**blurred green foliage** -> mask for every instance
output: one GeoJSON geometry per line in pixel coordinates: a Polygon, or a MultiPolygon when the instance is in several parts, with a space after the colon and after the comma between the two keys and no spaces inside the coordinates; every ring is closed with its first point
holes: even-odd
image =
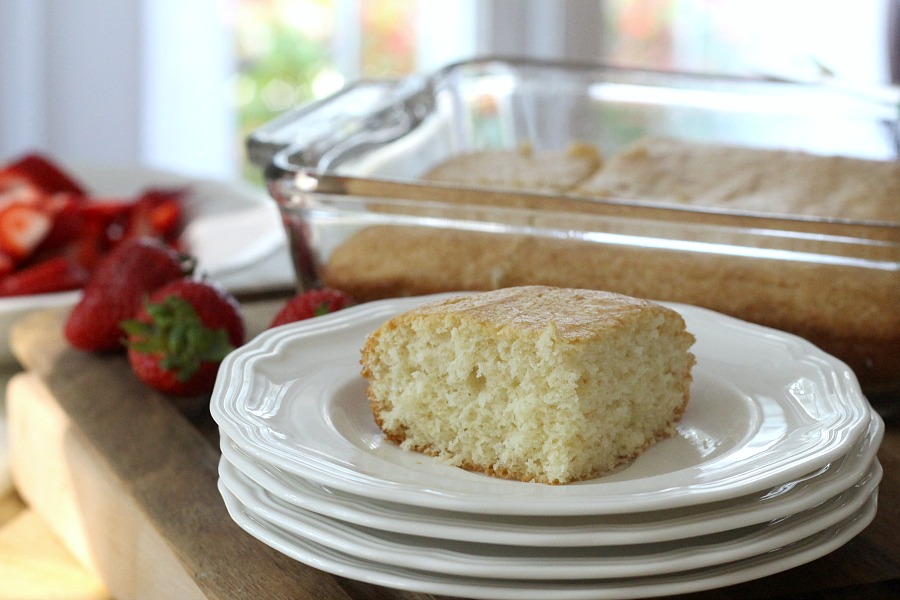
{"type": "MultiPolygon", "coordinates": [[[[245,157],[243,143],[251,132],[290,108],[309,102],[337,90],[349,75],[336,69],[332,54],[338,33],[337,19],[356,14],[357,24],[342,22],[342,35],[358,35],[358,76],[367,77],[396,76],[408,74],[415,69],[415,23],[418,0],[239,0],[235,20],[236,43],[238,66],[233,90],[239,123],[240,156],[245,157]]],[[[243,175],[251,181],[260,182],[259,169],[244,159],[243,175]]]]}

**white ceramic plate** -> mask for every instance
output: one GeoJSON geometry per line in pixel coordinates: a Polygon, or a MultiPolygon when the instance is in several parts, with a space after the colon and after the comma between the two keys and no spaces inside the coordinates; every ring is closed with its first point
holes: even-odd
{"type": "Polygon", "coordinates": [[[731,499],[795,480],[838,459],[866,432],[872,412],[848,366],[797,337],[694,307],[673,304],[698,340],[693,349],[697,359],[690,401],[676,436],[658,443],[625,468],[602,478],[561,486],[508,481],[448,466],[419,453],[404,451],[386,440],[372,419],[359,370],[359,351],[367,335],[388,318],[444,295],[376,301],[312,320],[270,329],[228,356],[223,363],[212,395],[211,412],[223,432],[251,457],[323,485],[373,499],[419,506],[476,513],[554,516],[616,514],[674,508],[731,499]]]}
{"type": "Polygon", "coordinates": [[[462,542],[393,533],[349,524],[295,507],[273,497],[243,475],[223,457],[219,469],[221,481],[253,516],[306,539],[357,558],[393,566],[451,575],[487,578],[556,580],[643,577],[709,567],[766,553],[800,540],[838,523],[858,511],[876,491],[882,475],[881,465],[875,460],[868,474],[848,490],[819,504],[812,509],[767,523],[725,532],[662,543],[576,547],[515,546],[462,542]]]}
{"type": "Polygon", "coordinates": [[[198,268],[233,291],[293,283],[283,226],[276,206],[265,190],[240,180],[226,181],[188,177],[180,174],[147,168],[73,166],[68,169],[95,195],[108,195],[131,198],[143,190],[153,187],[185,186],[189,191],[184,200],[187,223],[183,238],[188,248],[198,258],[198,268]],[[278,259],[273,265],[277,270],[259,270],[270,259],[278,259]]]}
{"type": "Polygon", "coordinates": [[[245,455],[226,436],[220,439],[221,452],[231,467],[255,486],[288,505],[359,526],[396,533],[465,542],[547,547],[601,546],[658,543],[723,532],[767,522],[811,509],[857,484],[871,468],[884,433],[884,423],[878,415],[874,414],[867,432],[846,455],[806,476],[748,496],[693,507],[607,516],[525,517],[452,512],[368,499],[315,484],[272,465],[257,463],[245,455]]]}
{"type": "Polygon", "coordinates": [[[314,568],[344,577],[391,588],[443,595],[490,600],[591,600],[641,598],[694,592],[732,585],[778,573],[811,561],[837,549],[863,530],[873,520],[877,507],[877,496],[873,493],[859,511],[837,524],[796,542],[767,553],[706,568],[688,570],[665,575],[610,579],[556,580],[520,580],[462,577],[397,567],[350,556],[290,532],[262,519],[247,509],[220,481],[219,488],[229,512],[237,524],[250,534],[276,550],[314,568]]]}
{"type": "MultiPolygon", "coordinates": [[[[235,292],[293,285],[293,275],[282,225],[274,202],[267,197],[266,192],[243,182],[226,182],[190,178],[170,172],[143,168],[70,166],[65,168],[95,196],[130,199],[143,190],[152,187],[188,186],[190,192],[185,199],[187,226],[183,236],[187,247],[198,258],[198,268],[214,280],[235,292]]],[[[48,294],[0,298],[0,364],[15,362],[7,343],[12,325],[30,312],[41,309],[74,305],[80,297],[79,290],[48,294]]]]}

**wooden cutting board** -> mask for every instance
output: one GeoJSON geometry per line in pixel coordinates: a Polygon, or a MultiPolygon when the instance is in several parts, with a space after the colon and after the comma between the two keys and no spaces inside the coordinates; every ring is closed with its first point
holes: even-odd
{"type": "MultiPolygon", "coordinates": [[[[30,315],[15,327],[10,342],[25,371],[11,379],[7,396],[13,479],[22,498],[41,515],[73,554],[100,577],[117,600],[175,598],[186,600],[301,599],[345,599],[370,598],[420,600],[433,596],[386,589],[344,580],[298,563],[249,536],[230,519],[217,490],[218,451],[215,425],[208,413],[208,400],[177,401],[150,390],[133,377],[123,355],[98,356],[72,349],[61,335],[65,310],[51,310],[30,315]]],[[[261,331],[282,300],[270,300],[244,304],[249,333],[261,331]]]]}
{"type": "MultiPolygon", "coordinates": [[[[26,370],[12,378],[7,395],[13,475],[20,495],[48,524],[70,552],[101,579],[117,600],[177,599],[182,600],[334,599],[341,600],[424,600],[435,596],[379,587],[335,577],[296,562],[247,535],[230,519],[216,488],[218,455],[215,429],[205,402],[177,402],[149,390],[132,376],[123,356],[96,356],[74,350],[65,343],[61,333],[64,311],[34,313],[16,326],[10,342],[26,370]]],[[[746,599],[763,597],[852,599],[894,597],[900,585],[900,517],[900,430],[890,422],[878,457],[886,470],[880,487],[878,516],[869,528],[845,546],[823,558],[776,575],[719,590],[671,597],[695,600],[746,599]]],[[[281,301],[264,301],[245,304],[249,332],[260,331],[281,301]]]]}

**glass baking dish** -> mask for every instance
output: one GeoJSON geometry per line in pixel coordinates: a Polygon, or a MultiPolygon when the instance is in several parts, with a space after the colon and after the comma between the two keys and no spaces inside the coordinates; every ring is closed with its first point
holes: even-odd
{"type": "Polygon", "coordinates": [[[900,217],[861,219],[673,203],[655,198],[598,197],[541,184],[551,155],[584,157],[595,151],[600,168],[631,144],[650,137],[878,161],[900,179],[900,90],[891,87],[852,89],[835,84],[815,84],[622,69],[505,58],[483,58],[452,64],[434,73],[397,80],[356,82],[330,98],[292,110],[249,135],[246,145],[251,159],[264,170],[270,193],[282,210],[300,288],[327,285],[343,288],[361,301],[393,296],[535,284],[599,288],[654,299],[693,304],[801,335],[849,363],[870,396],[896,397],[900,385],[900,217]],[[514,153],[525,157],[523,183],[493,182],[489,160],[470,161],[472,180],[434,180],[426,175],[438,165],[485,152],[514,153]]]}

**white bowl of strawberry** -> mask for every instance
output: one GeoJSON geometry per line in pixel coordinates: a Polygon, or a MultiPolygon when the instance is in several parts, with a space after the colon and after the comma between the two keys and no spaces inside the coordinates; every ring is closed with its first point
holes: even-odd
{"type": "MultiPolygon", "coordinates": [[[[26,314],[39,309],[76,305],[101,259],[126,241],[141,237],[157,239],[173,249],[195,256],[198,269],[216,279],[217,272],[233,274],[243,268],[254,273],[253,264],[269,255],[286,252],[282,225],[265,192],[247,184],[195,179],[169,172],[140,168],[66,165],[38,154],[27,154],[0,165],[0,340],[0,365],[15,362],[8,341],[13,325],[26,314]],[[228,232],[229,245],[215,239],[219,221],[225,224],[227,216],[240,223],[242,239],[235,239],[233,230],[228,232]]],[[[248,285],[280,286],[293,280],[288,259],[276,261],[268,282],[248,281],[248,285]]],[[[241,282],[233,277],[225,283],[231,290],[241,282]]]]}

